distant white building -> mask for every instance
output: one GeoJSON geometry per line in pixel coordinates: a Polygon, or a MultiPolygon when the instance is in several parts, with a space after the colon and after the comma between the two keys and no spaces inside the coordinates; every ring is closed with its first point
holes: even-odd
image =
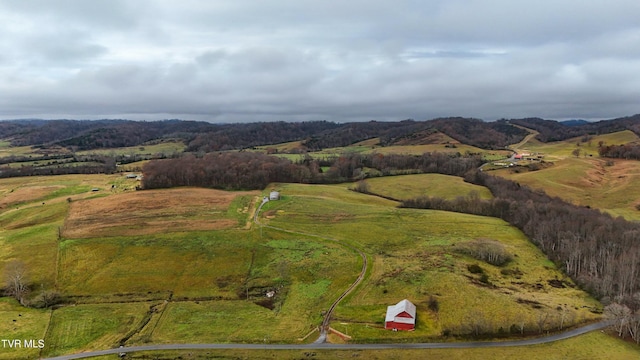
{"type": "Polygon", "coordinates": [[[280,198],[280,193],[277,191],[272,191],[269,196],[269,200],[279,200],[280,198]]]}

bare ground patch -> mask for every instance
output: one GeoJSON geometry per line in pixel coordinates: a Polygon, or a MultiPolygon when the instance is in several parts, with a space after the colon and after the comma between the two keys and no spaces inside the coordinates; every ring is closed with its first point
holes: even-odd
{"type": "Polygon", "coordinates": [[[238,226],[238,221],[227,216],[226,211],[233,200],[238,196],[259,194],[256,192],[229,192],[211,189],[193,188],[181,188],[165,190],[149,190],[130,193],[119,194],[101,198],[73,202],[63,230],[63,236],[69,238],[84,238],[108,236],[126,236],[148,234],[171,231],[185,231],[226,229],[238,226]]]}

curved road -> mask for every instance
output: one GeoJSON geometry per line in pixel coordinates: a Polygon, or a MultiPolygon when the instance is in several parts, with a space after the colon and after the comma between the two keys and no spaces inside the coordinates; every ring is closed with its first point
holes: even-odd
{"type": "MultiPolygon", "coordinates": [[[[560,333],[544,337],[521,340],[476,342],[423,343],[355,344],[336,344],[326,343],[326,333],[332,312],[341,300],[349,294],[364,278],[367,265],[366,255],[358,249],[344,243],[342,244],[358,252],[363,257],[363,268],[358,278],[332,305],[323,320],[321,328],[321,335],[314,343],[308,344],[250,344],[224,343],[202,344],[163,344],[126,347],[67,355],[43,359],[47,360],[73,360],[105,355],[146,351],[177,350],[204,350],[227,349],[272,350],[365,350],[388,349],[452,349],[523,346],[543,344],[566,339],[611,326],[614,321],[603,321],[560,333]]],[[[303,233],[267,226],[273,229],[290,233],[316,237],[332,241],[336,240],[316,235],[303,233]]],[[[256,210],[254,217],[254,223],[263,226],[258,221],[259,211],[267,201],[263,201],[256,210]]]]}
{"type": "Polygon", "coordinates": [[[48,358],[43,360],[69,360],[87,358],[95,356],[145,351],[170,350],[204,350],[227,349],[274,350],[366,350],[389,349],[452,349],[523,346],[543,344],[566,339],[604,328],[610,325],[611,321],[604,321],[589,325],[565,332],[545,337],[522,340],[506,341],[478,342],[425,343],[377,344],[332,344],[328,343],[296,344],[235,344],[231,343],[223,344],[171,344],[136,346],[112,349],[48,358]]]}

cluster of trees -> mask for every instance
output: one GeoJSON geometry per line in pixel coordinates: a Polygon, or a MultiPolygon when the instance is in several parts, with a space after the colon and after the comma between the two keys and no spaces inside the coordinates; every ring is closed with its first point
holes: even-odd
{"type": "Polygon", "coordinates": [[[542,334],[548,331],[556,330],[560,331],[576,323],[577,317],[574,311],[566,307],[559,307],[554,310],[550,309],[540,310],[534,319],[528,319],[524,314],[520,314],[510,317],[501,318],[480,309],[475,309],[467,313],[462,323],[443,330],[443,335],[472,336],[476,337],[488,336],[493,339],[496,335],[513,335],[542,334]]]}
{"type": "Polygon", "coordinates": [[[5,294],[14,298],[23,306],[28,306],[41,308],[45,308],[58,303],[62,300],[60,293],[54,290],[46,289],[42,289],[34,299],[30,297],[33,291],[29,276],[29,272],[26,266],[22,261],[16,260],[12,260],[5,265],[4,274],[5,294]]]}
{"type": "Polygon", "coordinates": [[[199,157],[189,154],[176,159],[154,160],[144,165],[143,170],[144,177],[142,185],[144,189],[165,188],[179,186],[195,186],[216,188],[232,190],[247,189],[261,189],[272,182],[310,182],[319,172],[319,168],[312,162],[307,166],[303,164],[295,164],[288,160],[254,152],[225,152],[221,153],[209,153],[199,157]]]}
{"type": "Polygon", "coordinates": [[[630,303],[635,295],[640,292],[640,224],[627,221],[620,217],[614,218],[609,215],[593,209],[577,206],[505,179],[486,175],[480,172],[472,172],[466,175],[467,181],[486,186],[492,191],[494,198],[490,200],[482,200],[475,196],[460,198],[450,201],[442,199],[424,197],[408,200],[401,204],[406,207],[438,209],[483,215],[501,218],[523,231],[527,236],[584,289],[605,302],[616,300],[622,303],[630,303]]]}
{"type": "Polygon", "coordinates": [[[461,176],[470,170],[478,167],[483,162],[479,157],[434,153],[426,153],[421,156],[372,154],[368,155],[350,154],[328,159],[314,159],[309,156],[305,156],[295,163],[289,160],[259,153],[243,151],[237,152],[207,153],[200,157],[190,154],[178,158],[150,161],[143,168],[143,188],[148,189],[181,186],[198,186],[225,189],[261,189],[272,182],[315,183],[334,183],[357,180],[370,176],[389,175],[408,173],[431,173],[436,172],[461,176]],[[323,174],[321,167],[330,166],[323,174]],[[370,170],[376,170],[375,174],[370,170]]]}
{"type": "Polygon", "coordinates": [[[633,144],[617,145],[608,145],[600,144],[598,151],[601,157],[612,158],[631,159],[636,160],[640,160],[640,145],[633,144]]]}
{"type": "Polygon", "coordinates": [[[496,266],[504,266],[512,260],[512,256],[501,242],[486,238],[479,238],[464,244],[459,251],[477,259],[496,266]]]}
{"type": "Polygon", "coordinates": [[[613,327],[620,337],[626,337],[627,335],[637,343],[635,344],[640,344],[640,296],[634,296],[635,306],[630,307],[624,304],[613,303],[605,307],[605,313],[608,318],[614,321],[613,327]]]}

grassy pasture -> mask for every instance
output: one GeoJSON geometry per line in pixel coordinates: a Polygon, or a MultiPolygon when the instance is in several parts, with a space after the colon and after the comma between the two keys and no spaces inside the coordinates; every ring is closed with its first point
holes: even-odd
{"type": "Polygon", "coordinates": [[[13,211],[0,215],[0,269],[4,270],[6,263],[13,260],[17,260],[23,262],[28,270],[30,281],[38,287],[50,288],[55,283],[56,275],[57,241],[58,229],[62,224],[66,210],[66,204],[60,203],[51,205],[45,205],[13,211]]]}
{"type": "Polygon", "coordinates": [[[176,303],[170,303],[157,327],[147,338],[156,341],[196,342],[214,338],[218,341],[240,340],[244,341],[255,340],[252,334],[258,330],[239,322],[234,330],[227,326],[228,317],[241,317],[266,316],[273,339],[292,340],[303,336],[309,327],[317,326],[320,311],[346,288],[357,272],[358,266],[355,256],[334,244],[313,242],[309,239],[298,238],[264,229],[262,240],[257,231],[246,232],[243,238],[238,230],[179,234],[141,238],[136,242],[128,238],[118,238],[64,241],[61,258],[60,285],[64,293],[78,295],[77,301],[106,301],[168,298],[170,290],[176,303]],[[275,290],[272,310],[253,304],[266,300],[265,292],[275,290]],[[211,315],[204,328],[203,321],[218,308],[225,309],[226,315],[211,315]],[[183,310],[204,309],[202,313],[183,310]],[[218,329],[214,332],[206,331],[210,327],[218,329]],[[180,328],[180,323],[191,324],[180,328]]]}
{"type": "MultiPolygon", "coordinates": [[[[55,310],[47,339],[47,356],[109,346],[138,326],[152,304],[163,304],[146,327],[127,344],[216,341],[296,342],[321,321],[320,313],[354,280],[361,266],[359,256],[335,242],[263,228],[242,229],[250,218],[253,193],[212,193],[203,189],[175,189],[166,193],[150,192],[147,200],[136,197],[148,191],[123,194],[113,191],[87,192],[87,186],[105,189],[122,181],[123,176],[65,177],[33,178],[33,184],[8,179],[0,185],[9,194],[27,186],[45,187],[22,203],[11,201],[0,217],[0,260],[31,256],[32,277],[47,287],[57,281],[61,293],[79,304],[55,310]],[[64,220],[76,227],[86,226],[76,219],[97,223],[101,215],[115,224],[115,218],[134,208],[134,216],[190,221],[225,219],[235,222],[231,229],[201,230],[159,227],[148,233],[132,231],[106,237],[98,228],[79,237],[57,239],[57,230],[64,220]],[[80,324],[82,318],[102,319],[113,312],[114,322],[80,324]],[[274,300],[268,300],[265,292],[275,290],[274,300]],[[64,337],[66,333],[76,334],[78,340],[64,337]],[[195,204],[188,208],[180,203],[195,204]]],[[[271,187],[281,191],[283,200],[266,203],[262,213],[264,223],[328,237],[358,246],[367,252],[372,264],[366,281],[338,308],[332,326],[355,337],[356,341],[432,340],[475,315],[487,318],[492,331],[524,320],[530,329],[542,313],[556,320],[565,311],[569,323],[597,317],[589,311],[600,306],[570,284],[521,233],[499,220],[461,214],[396,208],[396,202],[347,190],[351,184],[325,185],[276,184],[271,187]],[[504,268],[514,271],[503,274],[500,268],[477,261],[457,249],[477,237],[490,237],[503,243],[516,259],[504,268]],[[411,333],[392,333],[380,329],[386,306],[408,297],[418,306],[419,329],[411,333]],[[479,263],[487,274],[490,286],[479,281],[479,275],[468,273],[467,264],[479,263]],[[434,313],[427,305],[431,295],[438,299],[441,311],[434,313]],[[566,288],[549,286],[550,279],[561,280],[566,288]]],[[[405,192],[426,192],[424,181],[409,181],[405,192]]],[[[445,183],[453,179],[439,178],[435,181],[445,183]]]]}
{"type": "MultiPolygon", "coordinates": [[[[238,217],[233,213],[227,216],[230,204],[238,197],[253,198],[258,192],[239,192],[231,193],[212,189],[192,188],[179,188],[166,190],[152,190],[127,194],[121,194],[88,200],[73,202],[62,235],[67,238],[78,238],[116,236],[129,236],[149,234],[171,231],[191,231],[227,229],[239,226],[238,217]]],[[[234,208],[233,211],[239,211],[246,219],[248,211],[248,204],[243,209],[234,208]]]]}
{"type": "Polygon", "coordinates": [[[177,297],[236,297],[237,288],[244,279],[251,260],[250,246],[234,243],[238,233],[217,233],[213,234],[189,232],[151,235],[132,237],[120,237],[73,240],[64,241],[61,245],[59,286],[63,292],[70,295],[108,298],[122,296],[135,298],[168,298],[170,290],[177,297]],[[228,278],[229,284],[221,285],[215,279],[228,278]]]}
{"type": "Polygon", "coordinates": [[[51,288],[56,282],[59,227],[63,226],[69,207],[68,198],[76,200],[103,195],[92,192],[93,188],[106,189],[123,176],[117,175],[66,175],[62,176],[17,178],[0,179],[0,270],[4,271],[7,261],[18,260],[24,262],[29,272],[30,281],[38,288],[51,288]]]}
{"type": "Polygon", "coordinates": [[[15,147],[11,146],[8,141],[0,141],[0,157],[19,156],[24,156],[36,153],[31,146],[25,146],[15,147]]]}
{"type": "Polygon", "coordinates": [[[475,185],[464,182],[462,178],[458,177],[438,174],[416,174],[391,177],[383,177],[367,179],[366,181],[371,192],[394,198],[403,200],[421,196],[436,196],[448,199],[453,199],[459,196],[466,196],[473,192],[477,193],[481,199],[490,199],[492,196],[489,190],[485,187],[475,185]]]}
{"type": "MultiPolygon", "coordinates": [[[[9,208],[0,215],[2,226],[2,260],[26,258],[32,281],[49,289],[55,283],[62,294],[83,309],[80,315],[100,319],[108,310],[95,306],[113,302],[132,305],[136,302],[172,300],[186,307],[206,302],[214,308],[230,304],[241,309],[246,306],[246,318],[252,318],[255,312],[271,314],[270,322],[273,339],[292,341],[303,336],[320,321],[320,311],[344,290],[355,277],[360,266],[358,256],[334,243],[265,229],[244,229],[252,214],[251,203],[257,193],[231,193],[202,189],[178,189],[164,193],[151,191],[120,194],[117,190],[94,193],[89,190],[94,187],[109,188],[111,184],[121,185],[123,176],[105,176],[99,181],[95,178],[79,181],[79,177],[62,176],[53,178],[30,178],[32,184],[11,179],[2,184],[10,195],[23,188],[36,187],[24,191],[28,196],[17,196],[4,201],[19,209],[9,208]],[[64,235],[58,242],[58,229],[66,218],[67,230],[106,220],[114,225],[119,214],[129,212],[149,218],[203,222],[223,219],[233,223],[232,228],[226,230],[182,231],[178,228],[156,227],[148,232],[104,237],[99,227],[79,233],[82,237],[72,238],[64,235]],[[277,293],[272,301],[265,301],[268,289],[277,293]]],[[[96,329],[92,324],[90,328],[75,330],[74,334],[87,339],[75,341],[62,337],[68,314],[74,314],[67,306],[53,312],[55,322],[50,333],[53,354],[105,346],[106,342],[92,336],[103,333],[114,333],[120,336],[128,329],[96,329]]],[[[157,338],[175,338],[171,330],[163,331],[148,327],[130,341],[142,343],[157,338]]],[[[224,341],[231,336],[238,339],[253,339],[253,328],[244,326],[232,331],[219,331],[215,341],[224,341]]],[[[164,317],[154,314],[151,322],[161,329],[167,329],[167,324],[160,326],[164,317]]],[[[224,328],[224,317],[221,322],[207,325],[224,328]]],[[[121,315],[128,319],[132,313],[127,310],[121,315]]],[[[172,316],[172,306],[167,306],[167,316],[172,316]]],[[[143,316],[144,312],[135,311],[135,316],[143,316]]],[[[203,329],[192,328],[195,335],[203,329]]]]}
{"type": "Polygon", "coordinates": [[[393,154],[421,155],[426,152],[454,153],[462,153],[460,154],[471,153],[482,154],[484,158],[495,159],[509,158],[510,152],[497,150],[487,150],[464,144],[456,144],[456,147],[448,147],[443,144],[425,144],[423,145],[395,145],[383,147],[380,147],[367,151],[367,153],[379,153],[384,155],[393,154]]]}
{"type": "MultiPolygon", "coordinates": [[[[7,298],[0,298],[0,339],[12,340],[17,339],[37,340],[44,339],[51,312],[50,310],[46,310],[25,308],[18,304],[15,300],[7,298]]],[[[39,349],[14,348],[2,347],[0,344],[0,359],[33,359],[38,358],[39,349]]]]}
{"type": "MultiPolygon", "coordinates": [[[[0,204],[7,206],[32,204],[44,201],[53,201],[58,202],[65,201],[69,196],[72,200],[89,197],[94,197],[98,195],[104,195],[105,190],[110,190],[113,184],[121,184],[124,180],[124,175],[117,174],[111,175],[94,175],[84,174],[82,175],[40,176],[30,177],[23,177],[0,179],[0,204]],[[102,192],[95,193],[90,190],[97,188],[102,192]],[[20,195],[11,195],[16,192],[20,195]]],[[[106,192],[109,194],[121,191],[120,189],[116,189],[106,192]]],[[[3,205],[0,205],[0,211],[3,211],[3,205]]]]}
{"type": "Polygon", "coordinates": [[[589,206],[607,211],[616,216],[622,216],[631,220],[640,220],[640,212],[634,207],[640,203],[640,162],[631,160],[611,159],[612,165],[607,165],[607,160],[599,158],[597,154],[597,145],[600,140],[608,144],[622,144],[639,140],[630,130],[611,134],[596,136],[591,140],[591,145],[584,143],[579,147],[583,153],[594,154],[590,157],[582,155],[577,158],[571,154],[580,138],[571,139],[566,141],[544,144],[534,140],[526,144],[524,148],[545,153],[545,160],[552,160],[554,165],[539,171],[514,173],[508,169],[494,171],[493,174],[505,177],[537,189],[542,189],[550,195],[559,197],[579,205],[589,206]]]}
{"type": "Polygon", "coordinates": [[[48,356],[53,356],[68,353],[117,347],[119,341],[138,326],[149,308],[149,303],[121,303],[117,304],[87,304],[63,307],[54,311],[52,317],[43,353],[48,356]]]}
{"type": "Polygon", "coordinates": [[[302,141],[291,141],[293,142],[288,142],[277,144],[260,146],[256,146],[255,149],[261,151],[267,151],[267,149],[273,149],[280,153],[284,152],[288,152],[292,150],[301,148],[302,146],[302,141]]]}
{"type": "Polygon", "coordinates": [[[577,148],[581,149],[581,157],[587,155],[598,156],[598,145],[601,141],[608,145],[619,145],[639,141],[640,138],[630,130],[627,130],[619,132],[593,136],[590,142],[582,142],[580,137],[573,138],[557,142],[543,143],[535,139],[533,139],[522,145],[521,150],[526,150],[545,154],[545,160],[555,160],[564,159],[570,157],[574,157],[571,152],[577,148]]]}
{"type": "Polygon", "coordinates": [[[431,339],[445,332],[462,332],[472,318],[486,318],[485,329],[492,332],[509,331],[512,325],[524,323],[526,331],[535,332],[537,319],[544,316],[548,319],[542,327],[546,329],[564,312],[566,319],[576,323],[600,317],[590,311],[602,310],[598,303],[579,290],[519,231],[498,219],[446,212],[395,208],[393,202],[384,203],[374,197],[350,192],[339,186],[304,186],[291,184],[280,187],[285,197],[282,201],[267,204],[273,215],[269,223],[275,226],[320,234],[356,245],[370,254],[373,260],[372,271],[367,281],[338,308],[332,325],[342,331],[341,323],[346,323],[349,333],[362,341],[408,339],[431,339]],[[467,242],[482,237],[490,237],[501,242],[514,257],[504,275],[501,268],[475,260],[459,251],[459,247],[467,242]],[[387,306],[404,298],[412,299],[418,308],[419,328],[412,333],[396,333],[380,330],[387,306]],[[488,277],[488,284],[480,281],[479,276],[469,273],[466,266],[479,262],[488,277]],[[440,311],[434,314],[427,306],[430,295],[438,299],[440,311]],[[557,288],[550,285],[551,280],[560,280],[565,287],[557,288]]]}

